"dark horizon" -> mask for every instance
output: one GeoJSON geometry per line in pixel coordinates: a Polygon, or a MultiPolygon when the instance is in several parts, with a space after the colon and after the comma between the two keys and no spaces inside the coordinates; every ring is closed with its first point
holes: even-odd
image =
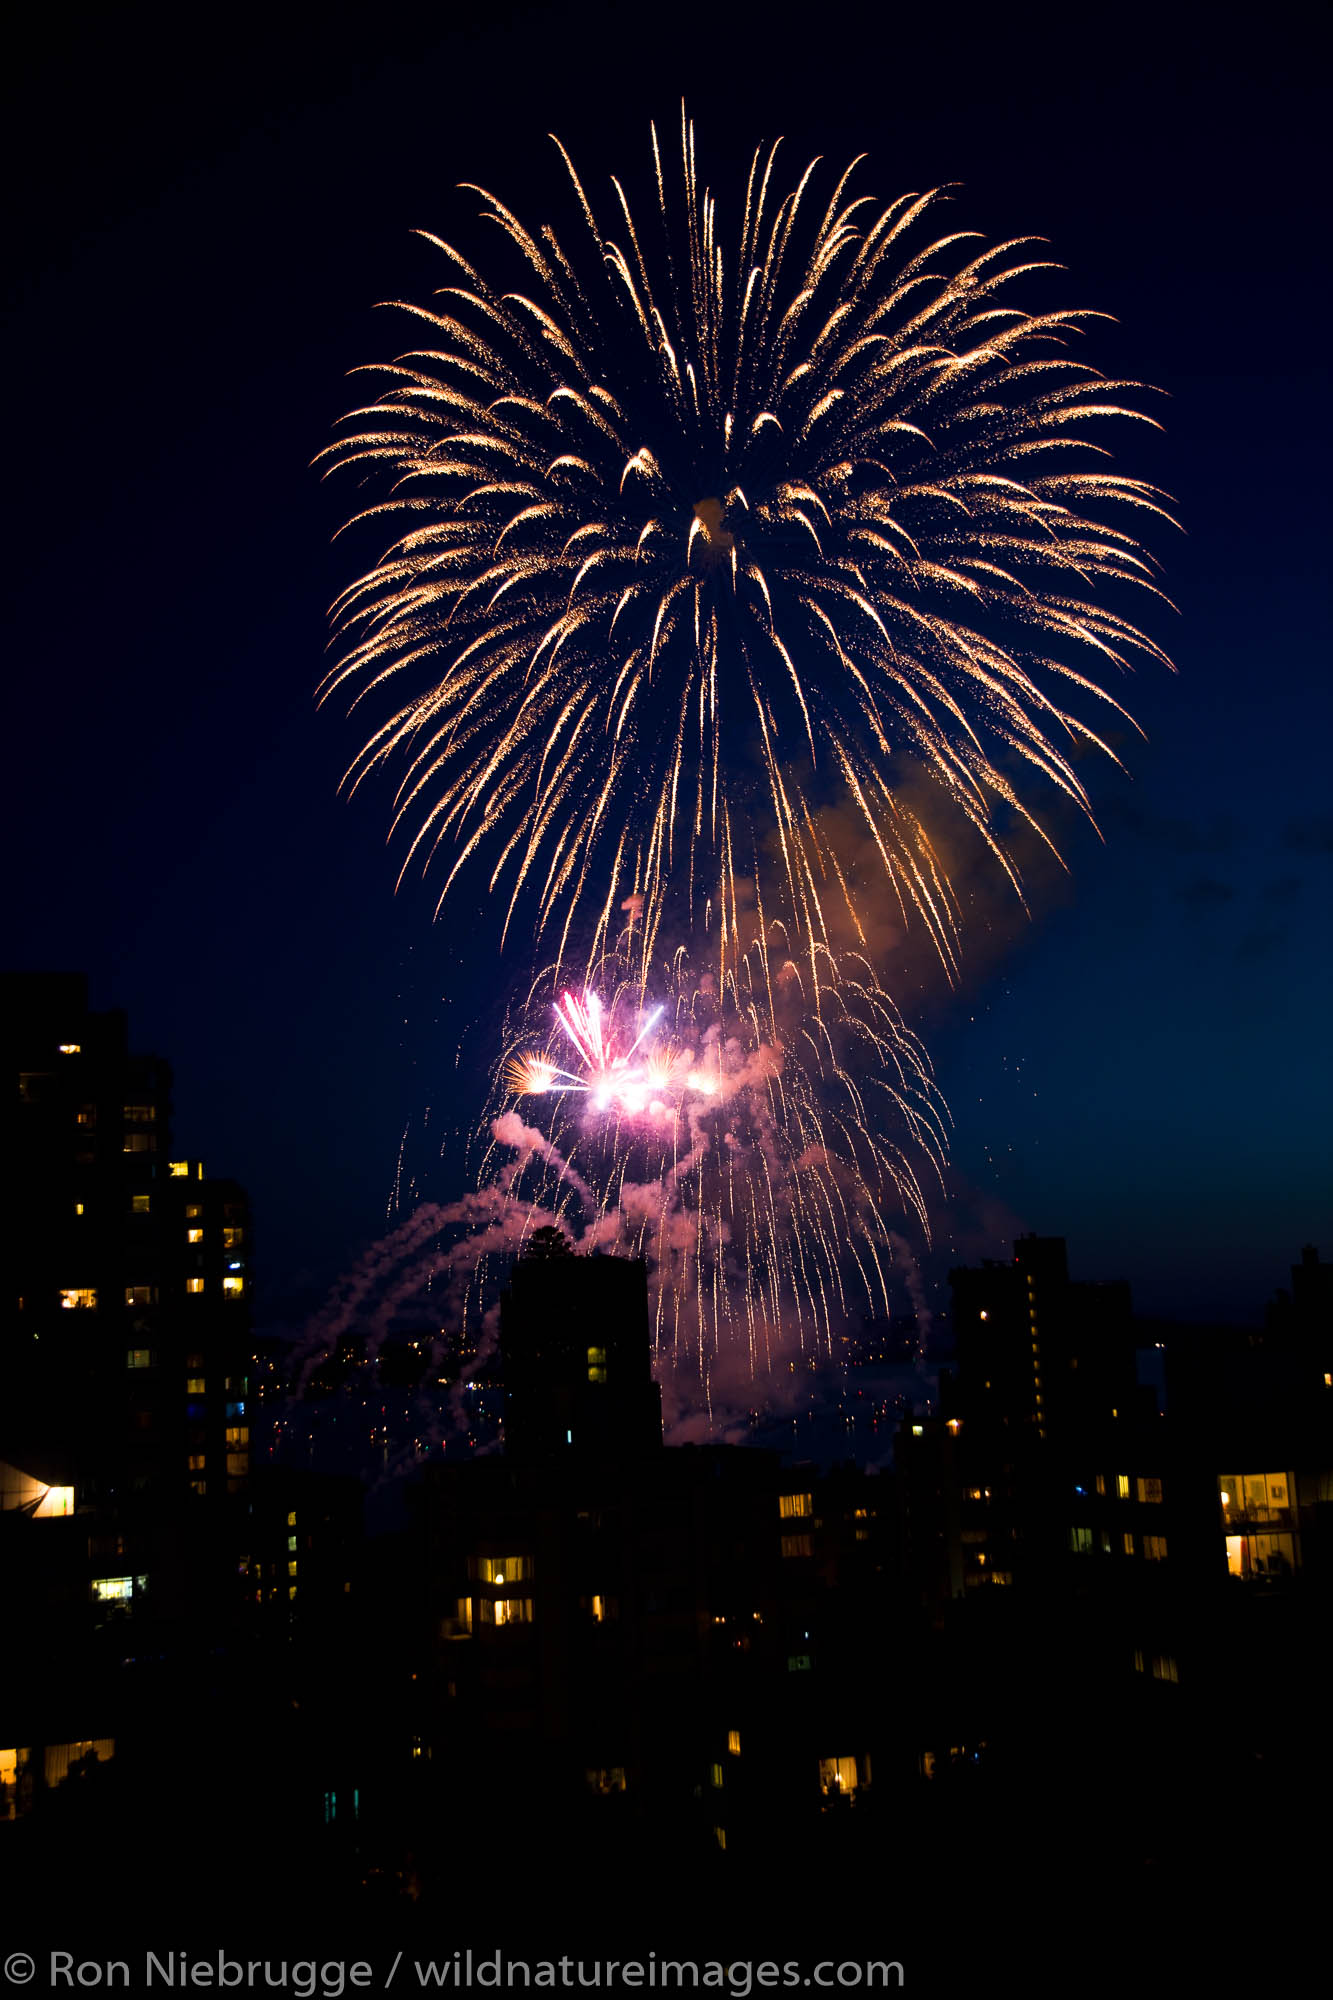
{"type": "Polygon", "coordinates": [[[1089,777],[1100,828],[1063,828],[1070,877],[1036,882],[1031,923],[989,879],[967,885],[979,900],[957,991],[903,962],[897,999],[925,1040],[956,1123],[949,1198],[935,1194],[925,1297],[941,1306],[948,1267],[999,1254],[1023,1231],[1065,1236],[1079,1278],[1128,1280],[1141,1315],[1253,1321],[1308,1241],[1329,1248],[1329,808],[1322,370],[1303,340],[1319,319],[1317,93],[1299,24],[1280,21],[1264,44],[1200,43],[1185,23],[1128,15],[1116,46],[1060,38],[1038,18],[939,47],[924,30],[894,28],[892,47],[836,9],[825,42],[795,49],[778,16],[710,22],[708,64],[666,42],[650,66],[612,10],[582,9],[578,52],[552,9],[516,9],[471,32],[403,19],[392,49],[332,25],[314,51],[294,28],[232,21],[204,67],[138,22],[83,21],[73,39],[30,23],[9,120],[21,214],[8,294],[24,504],[13,531],[15,694],[9,841],[18,858],[8,961],[18,969],[86,969],[95,1008],[125,1008],[135,1046],[172,1062],[179,1143],[249,1188],[256,1209],[259,1319],[307,1310],[412,1197],[450,1200],[466,1186],[456,1141],[441,1161],[434,1140],[480,1116],[507,982],[525,969],[521,952],[495,962],[484,913],[461,905],[436,926],[430,882],[395,893],[382,790],[346,806],[336,786],[360,739],[337,711],[314,714],[327,603],[354,572],[330,539],[343,505],[308,468],[351,396],[346,372],[393,346],[378,298],[422,296],[438,277],[412,227],[467,230],[475,205],[454,184],[477,179],[532,214],[545,202],[548,127],[567,138],[588,176],[643,173],[649,115],[669,120],[683,88],[724,200],[758,136],[786,131],[791,156],[870,154],[867,184],[886,194],[955,179],[958,226],[1050,237],[1071,298],[1115,314],[1088,336],[1093,361],[1161,388],[1163,433],[1117,443],[1119,465],[1172,491],[1186,533],[1151,537],[1179,614],[1151,620],[1179,670],[1139,672],[1128,702],[1148,737],[1089,777]],[[403,1141],[416,1188],[394,1186],[403,1141]]]}

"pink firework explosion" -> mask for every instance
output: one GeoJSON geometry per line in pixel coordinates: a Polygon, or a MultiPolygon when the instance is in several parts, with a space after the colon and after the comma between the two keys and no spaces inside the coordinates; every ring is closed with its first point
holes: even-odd
{"type": "Polygon", "coordinates": [[[596,992],[586,988],[581,995],[566,990],[554,1005],[555,1018],[584,1065],[578,1072],[558,1066],[546,1053],[519,1054],[507,1065],[507,1082],[516,1096],[578,1091],[588,1093],[596,1110],[659,1117],[673,1111],[684,1091],[706,1097],[714,1095],[718,1084],[701,1069],[683,1073],[676,1050],[649,1041],[666,1008],[656,1005],[643,1018],[632,1041],[622,1050],[618,1047],[613,1021],[596,992]]]}

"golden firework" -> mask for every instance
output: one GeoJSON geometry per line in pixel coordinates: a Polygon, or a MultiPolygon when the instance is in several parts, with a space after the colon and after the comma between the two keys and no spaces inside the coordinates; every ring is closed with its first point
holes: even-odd
{"type": "Polygon", "coordinates": [[[736,237],[725,243],[717,201],[697,176],[694,129],[682,113],[679,172],[669,176],[653,129],[653,230],[641,231],[619,180],[604,224],[565,152],[577,240],[525,225],[496,197],[475,189],[516,267],[494,275],[434,235],[448,278],[430,305],[408,305],[422,342],[375,372],[387,383],[321,457],[384,491],[356,520],[391,527],[392,541],[333,609],[337,663],[324,684],[376,716],[348,780],[397,767],[394,825],[407,841],[404,867],[440,860],[443,895],[473,858],[513,907],[530,890],[538,929],[558,919],[561,940],[590,896],[584,934],[605,942],[627,894],[642,898],[641,951],[650,953],[669,888],[693,911],[700,884],[771,853],[802,932],[825,931],[824,896],[852,897],[825,851],[824,810],[840,801],[862,827],[904,910],[916,911],[951,965],[957,913],[919,810],[920,782],[970,824],[1018,886],[1002,823],[1012,813],[1036,826],[1025,775],[1088,807],[1074,761],[1086,745],[1113,754],[1088,717],[1097,706],[1124,717],[1108,686],[1140,656],[1166,657],[1108,598],[1156,587],[1151,563],[1123,521],[1165,514],[1157,489],[1111,470],[1099,434],[1111,420],[1151,421],[1134,404],[1143,385],[1106,380],[1069,351],[1093,314],[1026,310],[1009,301],[1019,281],[1050,265],[1028,237],[984,247],[970,231],[932,232],[941,190],[881,201],[851,190],[856,161],[817,202],[814,165],[780,194],[776,147],[754,153],[736,237]]]}

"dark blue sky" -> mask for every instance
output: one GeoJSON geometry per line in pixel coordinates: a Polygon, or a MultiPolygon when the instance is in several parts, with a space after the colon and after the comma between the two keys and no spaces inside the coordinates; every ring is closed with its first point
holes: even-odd
{"type": "Polygon", "coordinates": [[[1330,878],[1326,310],[1319,97],[1299,15],[1269,11],[1240,44],[1202,15],[1202,38],[1162,9],[1097,18],[1095,43],[1022,9],[905,30],[890,9],[862,17],[835,3],[817,10],[722,8],[666,17],[650,42],[628,9],[490,9],[486,26],[450,31],[443,11],[376,10],[290,32],[271,16],[217,15],[213,42],[170,45],[144,20],[64,14],[14,65],[7,176],[19,224],[7,263],[10,535],[10,962],[89,970],[97,1004],[128,1007],[135,1039],[175,1062],[179,1142],[253,1189],[270,1300],[318,1291],[383,1226],[403,1128],[472,1123],[506,971],[468,942],[469,911],[432,927],[433,896],[413,886],[395,899],[381,799],[339,803],[334,789],[356,741],[335,713],[313,714],[327,603],[348,573],[327,543],[341,504],[307,469],[348,399],[345,371],[390,346],[375,300],[423,294],[436,275],[411,226],[452,229],[469,213],[462,178],[540,208],[552,126],[593,172],[641,165],[647,123],[688,94],[712,177],[725,185],[760,135],[786,132],[794,153],[867,151],[877,192],[961,180],[960,219],[991,234],[1045,233],[1071,273],[1064,295],[1113,312],[1093,358],[1163,387],[1166,429],[1127,464],[1175,493],[1188,534],[1155,541],[1180,617],[1158,625],[1180,674],[1143,670],[1130,701],[1150,740],[1132,750],[1133,783],[1104,771],[1094,788],[1107,845],[1071,828],[1069,882],[1040,888],[1030,925],[981,882],[964,990],[904,992],[956,1116],[956,1182],[938,1214],[939,1261],[1001,1251],[1013,1227],[1067,1234],[1078,1276],[1128,1276],[1146,1312],[1251,1317],[1306,1239],[1330,1243],[1330,878]]]}

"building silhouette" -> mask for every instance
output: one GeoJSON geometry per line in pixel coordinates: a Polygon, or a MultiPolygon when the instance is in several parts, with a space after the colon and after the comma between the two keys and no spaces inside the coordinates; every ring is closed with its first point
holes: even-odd
{"type": "MultiPolygon", "coordinates": [[[[953,1349],[931,1405],[903,1419],[890,1468],[817,1468],[754,1447],[665,1445],[643,1263],[574,1253],[551,1231],[514,1262],[500,1308],[503,1449],[433,1457],[401,1484],[381,1475],[371,1504],[397,1523],[366,1535],[364,1482],[260,1459],[250,1354],[251,1222],[243,1190],[176,1153],[168,1065],[131,1052],[123,1016],[91,1014],[80,979],[5,981],[3,1043],[14,1075],[4,1139],[18,1172],[6,1225],[12,1292],[0,1323],[0,1538],[11,1636],[0,1652],[0,1825],[21,1889],[72,1848],[94,1854],[107,1908],[123,1908],[147,1867],[171,1908],[199,1907],[198,1861],[172,1831],[208,1814],[219,1909],[265,1882],[282,1908],[439,1913],[488,1868],[504,1940],[528,1939],[540,1905],[597,1926],[668,1907],[716,1914],[732,1951],[736,1910],[762,1909],[779,1957],[784,1924],[833,1961],[891,1896],[951,1952],[964,1905],[990,1947],[1027,1907],[1041,1926],[1105,1900],[1117,1910],[1179,1901],[1185,1856],[1208,1856],[1213,1900],[1229,1829],[1295,1832],[1306,1796],[1329,1779],[1323,1660],[1333,1554],[1333,1360],[1329,1266],[1307,1248],[1260,1327],[1183,1329],[1135,1322],[1127,1286],[1072,1279],[1061,1238],[1020,1237],[1011,1259],[951,1273],[953,1349]]],[[[431,1328],[413,1323],[379,1366],[379,1384],[431,1392],[431,1328]]],[[[306,1375],[331,1418],[343,1358],[334,1352],[306,1375]]],[[[873,1328],[874,1353],[918,1352],[919,1328],[873,1328]]],[[[1301,1856],[1283,1850],[1282,1895],[1299,1899],[1301,1856]]],[[[366,1373],[369,1327],[340,1336],[366,1373]]]]}
{"type": "Polygon", "coordinates": [[[108,1766],[142,1722],[143,1689],[130,1687],[119,1663],[142,1653],[160,1661],[189,1647],[193,1633],[222,1627],[247,1594],[246,1499],[251,1460],[248,1382],[251,1228],[248,1201],[237,1183],[208,1179],[199,1161],[177,1157],[172,1141],[171,1070],[162,1058],[132,1053],[123,1014],[90,1012],[82,977],[10,975],[0,985],[0,1044],[14,1087],[5,1092],[4,1151],[14,1170],[4,1226],[8,1292],[0,1322],[0,1525],[12,1615],[27,1635],[0,1663],[0,1749],[27,1769],[26,1794],[56,1790],[91,1743],[108,1766]]]}
{"type": "Polygon", "coordinates": [[[511,1460],[543,1458],[575,1450],[585,1457],[624,1458],[662,1447],[661,1393],[651,1374],[646,1266],[639,1260],[561,1254],[543,1241],[540,1253],[518,1259],[501,1302],[501,1342],[505,1388],[505,1450],[511,1460]]]}
{"type": "Polygon", "coordinates": [[[1061,1744],[1114,1840],[1159,1847],[1158,1828],[1182,1819],[1202,1831],[1209,1814],[1242,1810],[1260,1820],[1291,1815],[1310,1782],[1326,1782],[1318,1635],[1328,1614],[1333,1486],[1333,1371],[1330,1367],[1327,1269],[1309,1249],[1263,1328],[1152,1328],[1152,1351],[1164,1350],[1164,1400],[1137,1378],[1145,1333],[1130,1318],[1124,1289],[1070,1283],[1062,1241],[1023,1238],[1012,1262],[952,1273],[957,1352],[941,1381],[939,1412],[903,1423],[895,1463],[905,1576],[935,1619],[939,1736],[930,1753],[935,1774],[955,1764],[991,1764],[999,1791],[1023,1781],[1051,1815],[1080,1810],[1047,1768],[1030,1769],[1034,1746],[1061,1744]]]}

